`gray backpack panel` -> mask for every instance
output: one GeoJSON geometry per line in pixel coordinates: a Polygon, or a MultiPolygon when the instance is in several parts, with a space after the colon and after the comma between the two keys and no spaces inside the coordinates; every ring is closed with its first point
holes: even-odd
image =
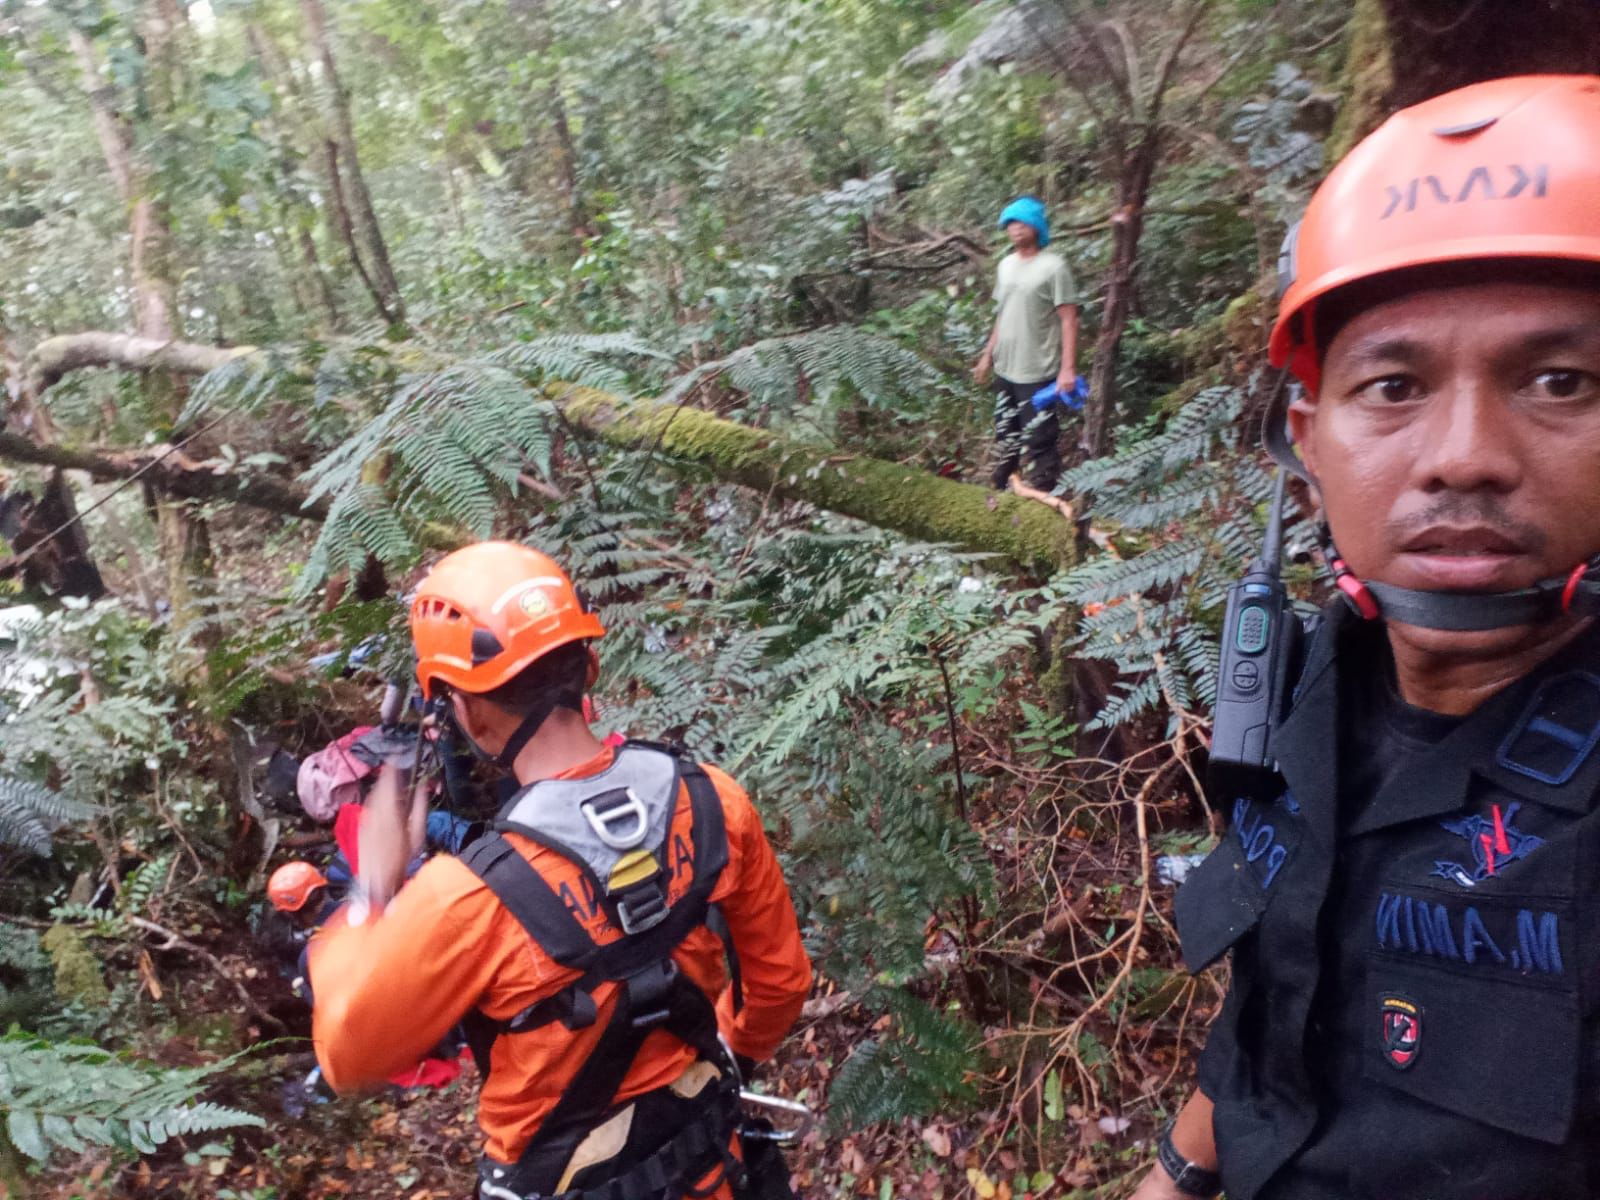
{"type": "Polygon", "coordinates": [[[622,856],[641,848],[656,851],[666,840],[678,796],[678,767],[673,757],[662,751],[628,744],[619,749],[611,766],[599,774],[581,779],[540,781],[523,790],[501,812],[500,823],[528,828],[539,839],[587,866],[598,880],[606,881],[622,856]]]}

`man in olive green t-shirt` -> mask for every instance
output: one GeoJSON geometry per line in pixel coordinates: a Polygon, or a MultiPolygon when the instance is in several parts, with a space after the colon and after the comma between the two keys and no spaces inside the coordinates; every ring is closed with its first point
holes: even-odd
{"type": "Polygon", "coordinates": [[[1059,256],[1044,249],[1050,238],[1044,204],[1032,196],[1023,196],[1005,207],[999,221],[1014,249],[999,263],[994,298],[999,308],[994,328],[975,366],[973,376],[980,385],[993,377],[996,391],[995,426],[998,458],[992,478],[995,488],[1004,488],[1026,452],[1030,462],[1028,483],[1041,490],[1052,490],[1060,473],[1059,426],[1055,404],[1036,412],[1031,399],[1040,389],[1053,384],[1063,395],[1073,390],[1077,376],[1078,297],[1070,269],[1059,256]]]}

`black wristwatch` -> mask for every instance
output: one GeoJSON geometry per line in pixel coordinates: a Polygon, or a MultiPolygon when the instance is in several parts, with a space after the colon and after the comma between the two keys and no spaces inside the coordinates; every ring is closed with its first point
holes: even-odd
{"type": "Polygon", "coordinates": [[[1176,1148],[1171,1137],[1172,1123],[1168,1123],[1157,1144],[1157,1161],[1172,1179],[1178,1190],[1186,1195],[1207,1198],[1215,1197],[1221,1191],[1222,1181],[1219,1174],[1188,1161],[1176,1148]]]}

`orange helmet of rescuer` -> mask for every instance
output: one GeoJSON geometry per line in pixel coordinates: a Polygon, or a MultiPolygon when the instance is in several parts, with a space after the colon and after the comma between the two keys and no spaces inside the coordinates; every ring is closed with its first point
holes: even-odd
{"type": "Polygon", "coordinates": [[[1600,76],[1515,76],[1468,86],[1398,112],[1348,154],[1317,189],[1300,224],[1289,233],[1278,266],[1283,293],[1269,348],[1272,364],[1288,368],[1313,392],[1318,385],[1323,347],[1316,345],[1316,306],[1327,294],[1357,281],[1411,267],[1484,259],[1555,259],[1600,262],[1600,76]]]}
{"type": "Polygon", "coordinates": [[[297,912],[303,909],[317,889],[327,886],[327,878],[316,868],[306,861],[292,861],[277,868],[270,877],[267,884],[268,897],[274,908],[282,912],[297,912]]]}
{"type": "MultiPolygon", "coordinates": [[[[601,638],[606,633],[598,618],[588,610],[569,578],[553,559],[530,548],[510,542],[483,542],[460,549],[443,558],[419,585],[410,608],[410,625],[418,657],[417,674],[424,697],[435,699],[441,685],[469,694],[485,694],[514,679],[535,660],[565,645],[601,638]]],[[[592,657],[588,681],[592,685],[598,664],[592,657]]]]}

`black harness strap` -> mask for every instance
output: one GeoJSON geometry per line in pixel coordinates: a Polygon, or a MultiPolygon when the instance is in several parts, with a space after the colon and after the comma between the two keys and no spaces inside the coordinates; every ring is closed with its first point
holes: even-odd
{"type": "Polygon", "coordinates": [[[744,1004],[741,968],[729,925],[720,905],[710,904],[706,916],[705,925],[723,944],[728,970],[733,1009],[736,1014],[742,1011],[744,1004]]]}
{"type": "Polygon", "coordinates": [[[541,1126],[519,1162],[535,1178],[562,1170],[581,1141],[608,1113],[646,1038],[659,1027],[695,1048],[700,1055],[716,1062],[721,1057],[714,1009],[706,995],[669,960],[646,967],[620,983],[616,1005],[600,1039],[541,1126]]]}
{"type": "Polygon", "coordinates": [[[585,929],[546,881],[503,836],[496,832],[487,834],[463,852],[462,861],[482,880],[536,942],[561,965],[580,970],[587,969],[598,950],[585,929]]]}

